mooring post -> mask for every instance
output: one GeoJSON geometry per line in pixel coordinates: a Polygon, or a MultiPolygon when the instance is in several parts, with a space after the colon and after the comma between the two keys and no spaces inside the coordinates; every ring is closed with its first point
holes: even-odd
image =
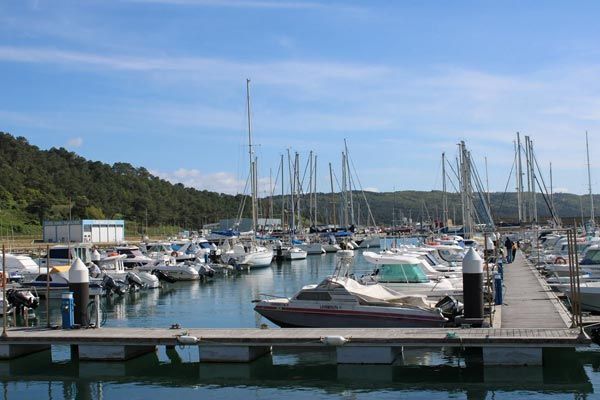
{"type": "Polygon", "coordinates": [[[76,258],[69,270],[69,289],[73,292],[75,317],[75,324],[81,326],[88,326],[89,324],[87,313],[87,305],[89,301],[89,272],[87,268],[80,258],[76,258]]]}
{"type": "Polygon", "coordinates": [[[6,258],[5,245],[3,242],[2,247],[2,278],[1,282],[2,286],[3,296],[2,303],[3,301],[3,330],[1,336],[2,339],[6,339],[8,335],[7,334],[7,309],[6,286],[6,281],[5,277],[6,269],[6,258]]]}

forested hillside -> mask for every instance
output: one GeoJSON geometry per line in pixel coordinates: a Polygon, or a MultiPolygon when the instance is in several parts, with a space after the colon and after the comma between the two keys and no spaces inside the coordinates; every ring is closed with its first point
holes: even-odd
{"type": "Polygon", "coordinates": [[[147,221],[149,225],[171,225],[199,227],[206,222],[236,215],[242,196],[233,196],[187,188],[180,184],[173,184],[150,174],[144,167],[136,168],[127,163],[117,163],[110,165],[96,161],[89,161],[63,148],[40,149],[32,145],[23,137],[14,137],[6,133],[0,133],[0,214],[3,218],[5,226],[10,223],[17,232],[27,231],[27,225],[38,225],[45,219],[67,219],[71,213],[72,218],[121,218],[143,224],[147,221]]]}

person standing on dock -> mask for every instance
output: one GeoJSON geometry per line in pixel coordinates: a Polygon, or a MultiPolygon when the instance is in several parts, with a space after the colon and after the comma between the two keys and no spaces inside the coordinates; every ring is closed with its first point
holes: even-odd
{"type": "Polygon", "coordinates": [[[516,257],[517,250],[519,247],[518,242],[513,242],[512,247],[512,255],[511,259],[514,261],[516,257]]]}
{"type": "Polygon", "coordinates": [[[507,236],[505,241],[504,244],[506,249],[507,259],[507,263],[511,263],[513,258],[513,255],[512,250],[513,244],[510,238],[510,237],[507,236]]]}

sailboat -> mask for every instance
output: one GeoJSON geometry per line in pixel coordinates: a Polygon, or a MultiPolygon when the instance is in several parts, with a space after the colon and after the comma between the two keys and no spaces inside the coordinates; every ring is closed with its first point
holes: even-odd
{"type": "Polygon", "coordinates": [[[256,241],[256,232],[258,224],[257,205],[257,198],[258,184],[256,161],[254,154],[252,140],[252,130],[250,104],[250,79],[246,80],[248,136],[250,177],[252,216],[252,238],[251,243],[247,245],[240,243],[236,243],[222,255],[223,260],[230,264],[242,265],[251,268],[267,267],[271,264],[273,257],[273,250],[269,248],[259,245],[256,241]]]}

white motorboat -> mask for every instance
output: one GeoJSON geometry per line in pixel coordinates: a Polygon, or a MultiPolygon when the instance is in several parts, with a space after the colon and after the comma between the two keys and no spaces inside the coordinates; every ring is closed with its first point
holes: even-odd
{"type": "MultiPolygon", "coordinates": [[[[600,282],[596,281],[597,282],[586,282],[580,284],[580,293],[581,309],[585,311],[600,312],[600,282]]],[[[565,295],[572,301],[572,297],[570,288],[570,284],[566,284],[564,290],[565,295]]]]}
{"type": "Polygon", "coordinates": [[[331,243],[323,243],[322,246],[326,253],[334,253],[342,249],[341,248],[338,243],[329,244],[331,243]]]}
{"type": "Polygon", "coordinates": [[[125,268],[134,268],[141,265],[150,264],[154,263],[157,261],[143,254],[140,249],[136,246],[119,246],[115,248],[115,252],[121,255],[125,255],[127,257],[123,260],[125,268]]]}
{"type": "Polygon", "coordinates": [[[89,243],[80,243],[82,244],[58,245],[50,247],[47,257],[43,257],[39,259],[40,266],[45,267],[48,261],[50,267],[71,264],[75,259],[79,258],[87,266],[91,261],[92,245],[89,243]]]}
{"type": "Polygon", "coordinates": [[[341,267],[336,267],[335,274],[324,279],[320,284],[304,286],[297,294],[290,298],[275,298],[271,296],[265,299],[256,301],[255,311],[277,325],[284,327],[440,327],[445,325],[447,321],[440,309],[435,307],[422,296],[407,296],[375,283],[367,285],[354,280],[347,272],[340,277],[341,267]]]}
{"type": "MultiPolygon", "coordinates": [[[[67,293],[69,290],[69,271],[71,265],[52,266],[48,274],[45,272],[39,275],[33,280],[29,282],[23,283],[23,286],[35,288],[40,297],[46,297],[47,290],[50,298],[60,298],[63,293],[67,293]]],[[[103,294],[102,278],[90,278],[89,283],[89,290],[90,296],[98,294],[99,295],[103,294]]]]}
{"type": "Polygon", "coordinates": [[[224,262],[228,264],[233,264],[245,266],[252,268],[269,267],[273,259],[273,250],[266,247],[251,243],[246,246],[239,242],[232,246],[229,250],[224,251],[221,256],[224,262]]]}
{"type": "Polygon", "coordinates": [[[317,242],[318,243],[313,243],[307,242],[305,243],[295,243],[294,246],[304,251],[309,255],[318,255],[323,254],[326,252],[325,251],[322,244],[317,242]]]}
{"type": "Polygon", "coordinates": [[[159,271],[177,281],[186,281],[197,280],[200,278],[198,270],[192,266],[185,263],[158,263],[160,264],[152,265],[140,266],[137,270],[144,272],[148,272],[159,271]]]}
{"type": "Polygon", "coordinates": [[[294,246],[283,250],[282,255],[285,260],[302,260],[307,258],[307,252],[298,247],[294,246]]]}
{"type": "MultiPolygon", "coordinates": [[[[18,255],[6,253],[6,261],[7,281],[29,281],[42,272],[46,271],[46,267],[40,267],[31,257],[24,255],[18,255]]],[[[0,253],[0,266],[4,259],[0,253]]]]}
{"type": "Polygon", "coordinates": [[[376,267],[372,274],[361,279],[365,282],[378,282],[385,286],[403,293],[410,294],[421,294],[430,297],[440,298],[448,295],[462,299],[462,281],[458,278],[448,278],[440,276],[429,278],[423,270],[423,265],[422,261],[415,257],[392,255],[384,255],[371,252],[364,252],[363,257],[370,263],[374,264],[376,267]]]}
{"type": "Polygon", "coordinates": [[[117,281],[120,281],[132,288],[141,289],[154,289],[160,287],[160,283],[158,278],[150,272],[137,270],[135,271],[126,269],[124,263],[127,259],[127,254],[119,255],[115,253],[111,253],[107,256],[103,257],[96,251],[92,255],[92,267],[90,267],[90,276],[93,278],[102,278],[106,275],[117,281]]]}

